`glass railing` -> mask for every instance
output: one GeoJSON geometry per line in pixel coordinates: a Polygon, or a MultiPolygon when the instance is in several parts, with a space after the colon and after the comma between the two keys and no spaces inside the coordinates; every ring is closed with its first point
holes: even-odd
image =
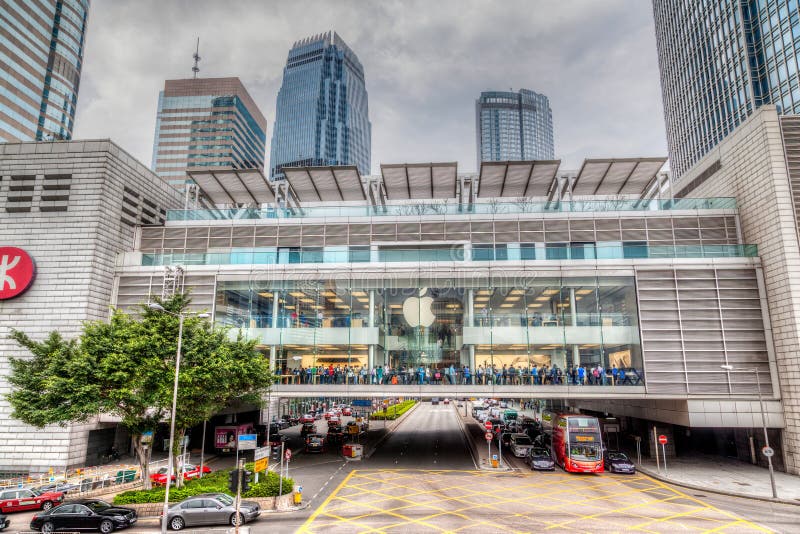
{"type": "Polygon", "coordinates": [[[498,313],[494,310],[484,313],[476,304],[475,315],[475,327],[554,327],[577,326],[601,327],[622,326],[632,326],[636,325],[635,318],[627,314],[617,313],[577,313],[573,315],[568,312],[560,314],[552,314],[535,312],[523,313],[498,313]]]}
{"type": "Polygon", "coordinates": [[[311,218],[350,217],[414,216],[495,214],[556,213],[583,213],[625,211],[655,211],[737,209],[736,198],[728,197],[708,198],[655,199],[647,200],[611,200],[605,199],[570,201],[513,201],[476,203],[471,205],[455,203],[425,203],[379,206],[322,206],[294,209],[270,207],[264,208],[208,209],[190,210],[167,210],[167,221],[195,221],[311,218]]]}
{"type": "Polygon", "coordinates": [[[339,263],[454,262],[519,261],[586,260],[679,258],[758,257],[757,245],[740,245],[677,245],[639,246],[599,245],[591,248],[581,247],[576,255],[572,247],[556,249],[535,249],[535,253],[523,255],[497,254],[492,257],[481,256],[473,260],[469,250],[457,248],[449,249],[392,249],[355,254],[338,251],[303,250],[283,251],[261,251],[257,250],[216,253],[142,253],[142,265],[149,266],[172,265],[258,265],[339,263]]]}

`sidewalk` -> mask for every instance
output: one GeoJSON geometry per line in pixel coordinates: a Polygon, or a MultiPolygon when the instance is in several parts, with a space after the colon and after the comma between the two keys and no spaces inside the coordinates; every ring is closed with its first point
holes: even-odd
{"type": "MultiPolygon", "coordinates": [[[[463,429],[477,467],[483,470],[501,472],[512,470],[505,461],[505,451],[498,468],[491,467],[491,459],[489,453],[489,448],[485,439],[485,429],[471,416],[472,402],[468,401],[462,401],[466,409],[466,417],[464,414],[464,407],[457,407],[458,401],[454,401],[456,404],[455,408],[463,425],[463,429]]],[[[492,443],[491,452],[492,456],[499,455],[496,443],[492,443]]],[[[509,450],[507,454],[512,454],[509,450]]]]}
{"type": "MultiPolygon", "coordinates": [[[[697,454],[695,455],[667,459],[667,475],[664,474],[663,462],[660,474],[653,459],[643,458],[642,464],[637,467],[644,473],[664,481],[688,486],[697,489],[744,497],[771,500],[772,493],[768,469],[732,459],[697,454]]],[[[800,505],[800,476],[791,475],[783,472],[775,471],[776,486],[779,500],[800,505]]]]}

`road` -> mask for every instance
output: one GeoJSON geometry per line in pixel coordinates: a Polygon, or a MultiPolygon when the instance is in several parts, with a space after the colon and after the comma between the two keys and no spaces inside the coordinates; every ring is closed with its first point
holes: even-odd
{"type": "MultiPolygon", "coordinates": [[[[310,507],[299,512],[266,514],[250,525],[252,534],[299,532],[303,533],[402,532],[416,533],[435,532],[537,532],[549,529],[558,532],[621,532],[626,531],[673,532],[689,530],[731,532],[798,532],[800,507],[725,497],[709,493],[684,491],[642,475],[577,475],[558,471],[547,473],[532,472],[518,459],[506,456],[514,472],[498,473],[476,469],[453,406],[422,404],[392,433],[388,434],[370,459],[348,463],[331,453],[319,455],[296,454],[289,474],[304,486],[306,500],[313,498],[310,507]]],[[[158,532],[156,520],[146,519],[128,534],[158,532]]],[[[299,446],[299,427],[286,431],[299,446]]],[[[23,524],[22,514],[12,514],[13,527],[23,524]]]]}

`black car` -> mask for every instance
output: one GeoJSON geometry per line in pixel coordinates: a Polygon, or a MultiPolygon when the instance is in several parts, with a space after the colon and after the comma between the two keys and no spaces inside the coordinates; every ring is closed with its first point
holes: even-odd
{"type": "Polygon", "coordinates": [[[511,437],[513,433],[512,432],[502,431],[499,438],[503,448],[506,448],[510,447],[511,437]]]}
{"type": "Polygon", "coordinates": [[[626,454],[618,451],[605,451],[604,458],[604,469],[610,472],[616,473],[635,474],[636,471],[634,463],[628,458],[626,454]]]}
{"type": "Polygon", "coordinates": [[[532,470],[555,470],[555,463],[549,450],[541,447],[534,447],[527,459],[532,470]]]}
{"type": "Polygon", "coordinates": [[[306,437],[305,442],[305,451],[310,453],[313,452],[317,452],[321,453],[325,451],[325,436],[318,434],[311,434],[306,437]]]}
{"type": "Polygon", "coordinates": [[[0,531],[2,531],[9,527],[10,523],[10,521],[6,516],[1,513],[0,514],[0,531]]]}
{"type": "Polygon", "coordinates": [[[117,507],[99,499],[81,499],[68,501],[45,512],[35,514],[32,518],[29,529],[46,533],[61,531],[94,530],[107,534],[117,529],[133,526],[138,520],[136,511],[129,508],[117,507]]]}
{"type": "Polygon", "coordinates": [[[300,434],[302,438],[304,438],[308,435],[316,433],[316,425],[313,423],[304,423],[302,426],[300,434]]]}

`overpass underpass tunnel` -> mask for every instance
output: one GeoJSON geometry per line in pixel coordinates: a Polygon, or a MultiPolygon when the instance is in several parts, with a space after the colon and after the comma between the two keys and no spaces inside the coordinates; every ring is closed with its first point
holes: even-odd
{"type": "Polygon", "coordinates": [[[235,327],[257,342],[283,376],[284,383],[416,384],[423,383],[466,383],[524,385],[644,385],[634,278],[630,277],[524,277],[487,279],[401,278],[376,280],[220,281],[216,298],[215,321],[235,327]]]}

